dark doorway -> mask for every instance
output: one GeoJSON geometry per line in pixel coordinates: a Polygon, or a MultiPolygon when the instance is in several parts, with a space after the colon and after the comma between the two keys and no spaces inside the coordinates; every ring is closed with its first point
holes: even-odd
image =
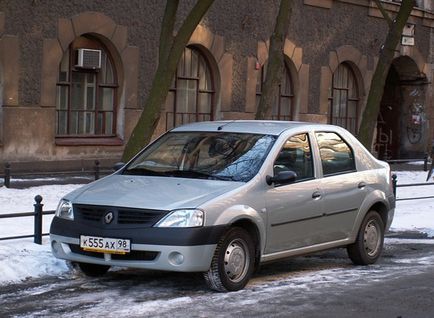
{"type": "Polygon", "coordinates": [[[377,121],[377,137],[375,147],[379,159],[386,160],[391,159],[395,159],[399,157],[400,139],[400,124],[402,100],[399,75],[395,67],[392,65],[388,74],[380,108],[380,112],[377,121]]]}
{"type": "Polygon", "coordinates": [[[396,159],[406,159],[410,158],[419,159],[423,158],[426,150],[428,130],[428,123],[426,113],[426,86],[428,82],[425,75],[419,71],[417,64],[408,56],[400,56],[394,60],[389,71],[380,107],[380,111],[377,121],[377,135],[375,149],[379,159],[387,160],[396,159]]]}

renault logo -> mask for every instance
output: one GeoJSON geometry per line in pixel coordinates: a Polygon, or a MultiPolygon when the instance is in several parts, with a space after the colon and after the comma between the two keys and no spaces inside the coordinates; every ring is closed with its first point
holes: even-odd
{"type": "Polygon", "coordinates": [[[114,213],[110,211],[111,212],[106,213],[104,217],[104,220],[106,224],[110,224],[113,221],[114,217],[114,213]]]}

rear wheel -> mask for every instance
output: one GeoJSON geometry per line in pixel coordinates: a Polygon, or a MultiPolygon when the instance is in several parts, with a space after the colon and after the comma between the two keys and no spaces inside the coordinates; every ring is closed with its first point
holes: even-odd
{"type": "Polygon", "coordinates": [[[356,242],[347,247],[348,254],[353,263],[357,265],[366,265],[375,263],[381,254],[383,248],[384,236],[384,224],[382,219],[378,212],[374,211],[369,211],[362,223],[357,236],[356,242]]]}
{"type": "Polygon", "coordinates": [[[107,273],[107,272],[110,268],[110,266],[104,265],[85,263],[78,262],[78,266],[83,273],[87,276],[93,277],[97,277],[102,276],[107,273]]]}
{"type": "Polygon", "coordinates": [[[242,289],[247,283],[253,273],[254,267],[255,250],[253,241],[250,235],[243,228],[235,227],[229,230],[223,238],[219,241],[209,270],[203,274],[207,284],[211,289],[222,292],[227,291],[236,291],[242,289]]]}

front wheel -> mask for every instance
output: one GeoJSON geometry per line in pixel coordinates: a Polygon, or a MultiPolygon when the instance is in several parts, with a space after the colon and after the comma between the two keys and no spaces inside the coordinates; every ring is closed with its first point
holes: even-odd
{"type": "Polygon", "coordinates": [[[104,276],[102,275],[106,274],[110,267],[111,266],[94,264],[87,263],[83,263],[79,262],[78,265],[80,269],[86,276],[95,277],[104,276]]]}
{"type": "Polygon", "coordinates": [[[236,291],[241,289],[246,285],[252,274],[254,269],[254,261],[255,249],[253,241],[249,233],[243,229],[238,227],[234,227],[229,230],[223,238],[219,241],[212,260],[210,269],[203,274],[208,287],[214,290],[222,292],[229,291],[236,291]]]}
{"type": "Polygon", "coordinates": [[[357,265],[366,265],[375,263],[381,254],[383,248],[384,236],[384,224],[382,219],[378,212],[374,211],[368,212],[363,221],[360,228],[355,242],[347,247],[348,254],[353,263],[357,265]]]}

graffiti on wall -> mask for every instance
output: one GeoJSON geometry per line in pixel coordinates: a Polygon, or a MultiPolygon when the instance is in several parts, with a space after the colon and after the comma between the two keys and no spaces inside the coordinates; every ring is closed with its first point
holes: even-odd
{"type": "Polygon", "coordinates": [[[406,128],[407,132],[407,138],[410,144],[417,144],[422,141],[424,124],[426,120],[425,111],[424,105],[420,101],[420,97],[424,95],[423,89],[420,87],[416,87],[410,91],[409,95],[413,100],[408,110],[408,115],[406,128]]]}
{"type": "Polygon", "coordinates": [[[393,133],[392,129],[386,125],[386,123],[383,117],[381,112],[380,112],[377,124],[377,134],[376,141],[374,145],[374,149],[378,156],[380,158],[384,160],[392,159],[393,155],[392,153],[393,133]]]}
{"type": "Polygon", "coordinates": [[[415,102],[409,108],[409,115],[407,123],[407,138],[411,144],[416,144],[420,142],[422,138],[423,130],[423,123],[425,118],[425,114],[424,107],[422,104],[415,102]]]}

